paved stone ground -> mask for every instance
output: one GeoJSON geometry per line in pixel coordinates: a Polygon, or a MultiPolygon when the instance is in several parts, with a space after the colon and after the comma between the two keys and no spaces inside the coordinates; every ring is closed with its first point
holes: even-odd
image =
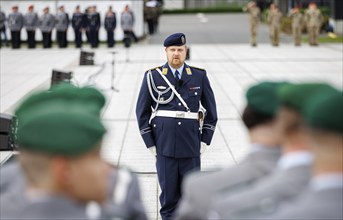
{"type": "MultiPolygon", "coordinates": [[[[155,44],[161,44],[166,36],[172,33],[179,32],[185,33],[191,44],[221,44],[226,43],[235,44],[250,43],[250,38],[248,18],[248,13],[232,13],[206,14],[199,13],[197,14],[163,15],[160,18],[160,24],[158,30],[159,34],[151,36],[150,43],[155,44]]],[[[260,24],[258,31],[258,43],[269,43],[269,37],[268,26],[264,24],[260,24]]],[[[281,34],[280,39],[282,43],[287,43],[292,42],[292,37],[289,35],[281,34]]]]}
{"type": "MultiPolygon", "coordinates": [[[[165,59],[164,49],[161,45],[166,35],[175,32],[186,32],[188,42],[191,47],[191,58],[187,64],[201,67],[206,69],[216,97],[219,120],[212,144],[202,157],[202,170],[210,170],[235,164],[248,152],[247,136],[246,131],[240,121],[240,113],[245,104],[244,93],[247,87],[257,82],[265,80],[287,80],[293,82],[318,81],[328,82],[338,88],[342,88],[342,44],[327,44],[316,47],[310,47],[306,45],[297,48],[292,45],[290,36],[282,35],[280,47],[276,48],[269,45],[268,30],[265,25],[261,25],[259,32],[259,45],[256,49],[249,46],[248,19],[246,14],[225,14],[209,15],[170,15],[161,17],[159,33],[132,47],[129,51],[119,45],[114,49],[119,53],[115,55],[115,76],[114,85],[119,92],[111,91],[112,57],[111,50],[101,47],[95,51],[96,66],[78,66],[80,50],[71,48],[63,49],[54,48],[49,50],[40,49],[30,50],[26,49],[14,50],[6,48],[0,50],[0,112],[11,114],[18,102],[30,92],[45,88],[49,88],[52,69],[71,70],[74,74],[73,83],[80,85],[93,85],[102,90],[108,99],[102,115],[108,131],[103,144],[102,155],[104,159],[114,164],[129,167],[139,175],[144,203],[150,219],[157,219],[159,207],[158,196],[160,192],[158,187],[154,159],[145,147],[139,133],[135,117],[135,106],[144,71],[164,63],[165,59]],[[101,71],[93,80],[89,80],[89,76],[101,71]]],[[[10,156],[10,152],[0,152],[1,162],[10,156]]]]}
{"type": "MultiPolygon", "coordinates": [[[[0,107],[1,113],[13,113],[13,109],[22,98],[34,90],[49,87],[52,68],[74,71],[74,83],[81,85],[91,84],[103,90],[107,98],[107,103],[103,113],[103,118],[109,133],[105,136],[102,152],[104,159],[112,163],[122,166],[127,166],[138,173],[145,205],[150,218],[156,220],[159,207],[158,197],[159,192],[153,158],[145,147],[139,133],[135,117],[135,103],[141,83],[144,71],[165,62],[164,50],[161,46],[142,43],[132,47],[129,51],[120,46],[115,49],[118,53],[116,57],[114,86],[120,91],[116,92],[110,89],[112,68],[111,63],[112,55],[107,48],[100,48],[96,50],[96,64],[105,64],[102,72],[93,81],[89,81],[89,76],[101,70],[101,66],[78,66],[79,50],[70,48],[61,50],[57,49],[45,50],[41,49],[31,50],[24,49],[18,50],[4,49],[0,51],[1,60],[0,76],[1,90],[1,98],[0,107]],[[126,61],[129,53],[129,62],[126,61]]],[[[235,164],[245,155],[248,149],[245,130],[240,121],[240,113],[244,105],[244,92],[248,86],[262,80],[287,80],[293,82],[318,81],[327,82],[342,89],[342,44],[328,44],[317,47],[310,47],[306,45],[296,48],[290,44],[285,44],[278,48],[274,48],[267,44],[260,44],[256,49],[244,44],[192,44],[191,51],[191,58],[187,64],[206,68],[217,100],[219,120],[211,148],[207,150],[202,158],[202,170],[208,170],[235,164]]],[[[8,153],[1,152],[1,160],[8,157],[8,153]]]]}

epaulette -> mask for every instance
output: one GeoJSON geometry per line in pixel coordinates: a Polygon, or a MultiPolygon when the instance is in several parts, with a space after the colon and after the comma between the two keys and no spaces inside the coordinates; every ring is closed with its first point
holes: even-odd
{"type": "Polygon", "coordinates": [[[192,68],[197,69],[203,71],[207,71],[205,69],[193,66],[189,66],[192,68]]]}
{"type": "Polygon", "coordinates": [[[153,68],[147,70],[146,72],[154,70],[157,68],[161,68],[163,66],[157,66],[153,68]]]}

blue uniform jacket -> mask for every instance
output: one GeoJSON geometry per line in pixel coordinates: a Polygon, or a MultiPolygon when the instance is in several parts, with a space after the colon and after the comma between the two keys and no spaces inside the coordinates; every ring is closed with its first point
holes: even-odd
{"type": "MultiPolygon", "coordinates": [[[[200,141],[204,142],[209,145],[213,136],[217,120],[216,104],[213,92],[205,70],[189,66],[185,63],[181,79],[183,83],[177,85],[176,81],[172,72],[167,63],[163,66],[159,67],[171,84],[175,85],[176,89],[180,94],[192,112],[198,112],[199,108],[199,100],[207,111],[202,133],[200,131],[200,126],[198,121],[194,119],[187,119],[163,117],[156,116],[149,125],[149,120],[152,113],[151,107],[155,108],[156,104],[150,94],[147,83],[147,71],[145,74],[140,91],[136,107],[136,114],[141,135],[147,147],[156,146],[158,154],[169,157],[184,158],[196,157],[200,156],[200,141]]],[[[180,100],[175,96],[169,104],[159,105],[158,110],[186,111],[180,100]]],[[[152,69],[152,74],[156,87],[160,87],[168,88],[167,84],[156,70],[152,69]]],[[[162,96],[164,100],[168,99],[172,92],[171,90],[162,96]]],[[[155,98],[158,94],[154,92],[155,98]]]]}
{"type": "Polygon", "coordinates": [[[72,17],[72,25],[73,29],[79,30],[79,31],[85,26],[84,22],[85,23],[84,15],[81,13],[74,13],[72,17]]]}

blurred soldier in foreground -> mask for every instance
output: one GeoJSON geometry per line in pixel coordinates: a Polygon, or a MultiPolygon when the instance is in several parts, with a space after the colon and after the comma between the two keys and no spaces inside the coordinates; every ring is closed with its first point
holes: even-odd
{"type": "Polygon", "coordinates": [[[115,44],[114,32],[116,27],[117,22],[116,19],[116,14],[112,11],[112,7],[110,5],[105,17],[104,25],[107,33],[107,44],[109,48],[113,47],[115,44]]]}
{"type": "Polygon", "coordinates": [[[136,107],[136,114],[141,135],[146,145],[156,160],[156,165],[159,182],[162,191],[160,197],[161,208],[160,213],[163,220],[167,220],[171,219],[181,195],[181,186],[184,176],[189,172],[193,170],[200,170],[200,154],[204,152],[206,148],[211,142],[217,121],[217,115],[215,98],[205,70],[199,68],[188,66],[185,62],[187,48],[185,35],[181,33],[176,33],[167,37],[164,42],[165,50],[168,62],[161,66],[149,70],[145,73],[139,94],[136,107]]]}
{"type": "Polygon", "coordinates": [[[280,29],[282,14],[279,10],[277,5],[273,4],[271,4],[270,9],[268,15],[267,21],[269,25],[269,31],[271,43],[274,46],[279,46],[280,36],[280,29]]]}
{"type": "Polygon", "coordinates": [[[0,202],[1,210],[0,215],[2,219],[120,219],[146,219],[140,196],[137,177],[127,170],[110,166],[100,158],[101,141],[106,131],[100,119],[100,112],[105,103],[105,98],[100,92],[92,88],[79,88],[69,85],[59,85],[49,91],[45,91],[32,95],[23,102],[15,112],[19,121],[18,134],[18,140],[20,152],[19,156],[20,168],[17,161],[11,162],[0,169],[1,175],[1,198],[0,202]],[[9,171],[16,172],[11,176],[9,171]],[[89,209],[93,209],[93,213],[89,213],[89,209]]]}
{"type": "MultiPolygon", "coordinates": [[[[2,46],[2,38],[3,40],[2,35],[3,35],[5,42],[5,44],[8,48],[8,43],[6,31],[6,16],[4,12],[0,10],[0,49],[2,46]]],[[[0,8],[1,10],[1,5],[0,8]]]]}
{"type": "Polygon", "coordinates": [[[72,28],[74,29],[75,37],[75,44],[76,48],[81,48],[82,46],[82,32],[84,25],[84,16],[81,12],[80,10],[80,6],[76,6],[75,11],[73,14],[72,19],[72,28]]]}
{"type": "Polygon", "coordinates": [[[246,189],[260,179],[272,172],[280,156],[280,139],[275,131],[275,116],[278,105],[276,94],[278,87],[284,83],[264,82],[250,87],[246,94],[247,104],[244,110],[242,120],[246,127],[248,128],[251,147],[250,153],[238,165],[227,168],[217,172],[209,173],[202,173],[198,172],[186,177],[183,187],[183,196],[180,202],[177,212],[176,219],[205,219],[210,207],[211,202],[211,198],[216,197],[225,190],[226,194],[230,191],[234,193],[246,189]]]}
{"type": "Polygon", "coordinates": [[[321,24],[322,26],[323,18],[321,12],[317,7],[316,3],[313,2],[309,4],[308,9],[305,13],[305,18],[307,26],[309,44],[312,46],[317,46],[318,44],[318,36],[320,32],[321,24]]]}
{"type": "Polygon", "coordinates": [[[243,11],[247,11],[250,15],[249,21],[250,25],[250,33],[251,45],[255,47],[256,45],[257,47],[257,37],[258,29],[260,18],[260,9],[257,7],[256,2],[249,2],[243,9],[243,11]]]}
{"type": "Polygon", "coordinates": [[[301,44],[301,37],[302,33],[303,21],[304,21],[302,13],[301,14],[299,6],[296,6],[289,12],[288,17],[290,17],[292,21],[292,32],[295,46],[300,46],[301,44]]]}
{"type": "Polygon", "coordinates": [[[315,157],[312,174],[312,179],[305,192],[300,195],[297,200],[285,205],[281,211],[275,215],[270,217],[270,219],[292,219],[296,220],[301,219],[343,219],[343,213],[342,209],[343,205],[343,141],[343,106],[342,91],[333,93],[323,93],[319,96],[314,97],[309,104],[304,114],[306,122],[309,128],[309,139],[311,147],[315,157]]]}
{"type": "Polygon", "coordinates": [[[24,16],[24,25],[27,32],[27,38],[28,48],[34,48],[36,47],[36,43],[35,36],[36,30],[38,26],[39,22],[38,16],[36,12],[34,12],[34,7],[35,6],[31,5],[28,7],[28,11],[24,16]]]}
{"type": "Polygon", "coordinates": [[[39,21],[39,25],[42,33],[43,39],[43,48],[51,48],[52,44],[52,40],[51,37],[52,31],[55,26],[55,17],[51,14],[49,12],[49,7],[45,7],[43,10],[43,14],[40,18],[39,21]]]}
{"type": "Polygon", "coordinates": [[[303,113],[308,101],[315,96],[317,96],[324,92],[330,92],[334,89],[324,84],[299,84],[297,85],[285,85],[279,88],[278,94],[281,104],[277,114],[276,129],[282,138],[282,154],[273,173],[259,181],[250,188],[238,193],[226,195],[225,190],[222,191],[222,194],[213,200],[213,206],[214,212],[209,213],[211,219],[264,219],[264,217],[272,214],[280,210],[280,205],[294,199],[306,188],[311,176],[311,168],[313,160],[313,155],[308,144],[306,128],[301,115],[303,113]]]}
{"type": "Polygon", "coordinates": [[[8,26],[11,32],[11,38],[12,48],[15,49],[20,48],[21,42],[21,30],[23,26],[24,22],[22,14],[18,12],[18,6],[13,6],[12,9],[12,13],[9,14],[8,19],[8,26]]]}
{"type": "Polygon", "coordinates": [[[67,42],[68,44],[67,37],[67,32],[69,24],[69,16],[65,11],[64,6],[60,6],[59,9],[59,11],[56,16],[56,38],[58,42],[59,48],[63,48],[67,47],[67,42]]]}

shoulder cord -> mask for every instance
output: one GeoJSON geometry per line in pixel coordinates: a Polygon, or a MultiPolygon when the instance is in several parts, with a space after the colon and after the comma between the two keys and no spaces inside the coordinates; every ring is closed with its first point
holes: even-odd
{"type": "Polygon", "coordinates": [[[155,108],[151,107],[152,108],[152,112],[151,116],[149,120],[149,124],[151,124],[152,119],[156,116],[156,112],[159,106],[159,104],[167,104],[171,102],[171,101],[174,97],[174,93],[171,93],[170,97],[166,100],[160,100],[161,96],[162,95],[168,92],[169,92],[170,88],[165,89],[164,91],[160,91],[157,89],[153,79],[151,70],[149,70],[147,74],[147,83],[149,92],[151,97],[156,104],[155,108]],[[155,96],[154,96],[153,89],[158,95],[157,99],[155,96]]]}
{"type": "Polygon", "coordinates": [[[186,103],[178,92],[176,91],[174,87],[169,81],[162,73],[160,69],[156,68],[156,69],[159,73],[161,76],[172,90],[173,92],[181,102],[186,109],[188,113],[189,111],[190,113],[190,110],[186,103]]]}

